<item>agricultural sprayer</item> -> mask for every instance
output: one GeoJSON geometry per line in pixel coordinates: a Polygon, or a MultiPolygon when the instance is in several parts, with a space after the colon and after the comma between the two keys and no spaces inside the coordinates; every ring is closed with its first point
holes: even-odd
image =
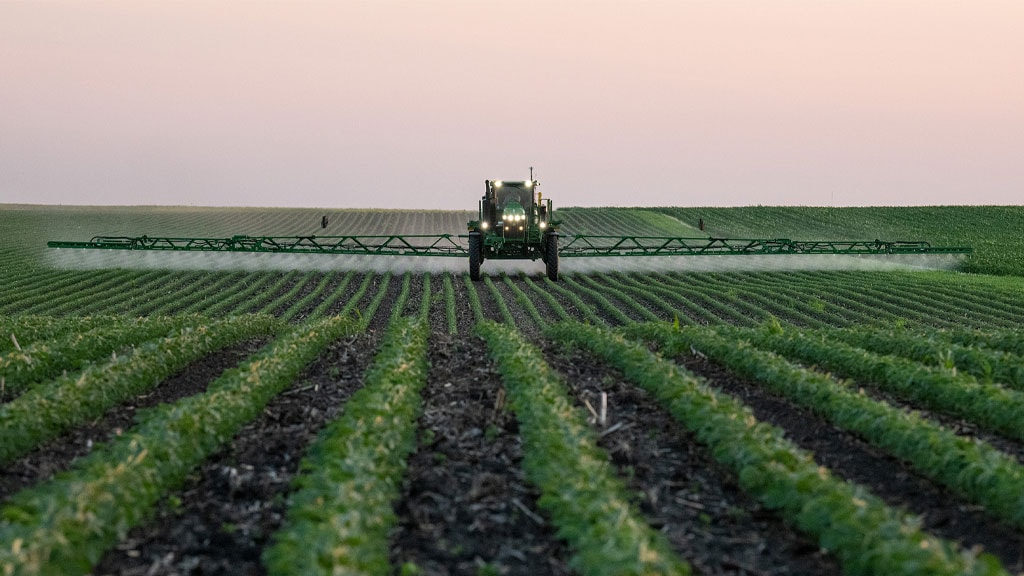
{"type": "Polygon", "coordinates": [[[165,237],[159,236],[96,236],[88,241],[49,241],[49,248],[74,249],[275,253],[336,255],[460,257],[468,259],[470,279],[479,280],[481,267],[486,260],[542,260],[550,280],[558,280],[560,258],[597,257],[705,256],[710,255],[911,255],[970,254],[971,247],[936,247],[925,241],[842,240],[804,241],[785,239],[748,239],[704,237],[562,234],[550,199],[544,199],[531,172],[531,179],[520,181],[485,180],[485,192],[478,205],[478,218],[468,222],[466,234],[253,236],[239,235],[223,238],[165,237]]]}

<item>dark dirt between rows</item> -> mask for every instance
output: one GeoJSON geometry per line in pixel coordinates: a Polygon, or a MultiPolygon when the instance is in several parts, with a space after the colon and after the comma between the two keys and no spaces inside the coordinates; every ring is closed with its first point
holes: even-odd
{"type": "Polygon", "coordinates": [[[339,414],[348,398],[363,385],[362,379],[376,349],[376,337],[370,333],[333,342],[290,388],[273,399],[264,410],[262,416],[245,427],[224,450],[212,457],[193,473],[182,491],[163,500],[152,522],[131,531],[127,538],[106,554],[92,572],[97,575],[146,576],[189,574],[220,575],[236,574],[253,575],[266,573],[259,559],[272,534],[281,526],[291,482],[299,462],[318,432],[339,414]]]}
{"type": "Polygon", "coordinates": [[[410,458],[405,482],[406,492],[395,508],[400,519],[392,535],[392,565],[414,564],[426,575],[459,575],[474,576],[489,568],[502,575],[556,575],[571,574],[566,566],[568,552],[564,544],[554,536],[554,529],[536,509],[537,491],[527,482],[521,468],[522,453],[517,421],[510,411],[496,406],[501,390],[500,377],[492,368],[482,341],[474,337],[451,337],[435,332],[430,341],[431,368],[424,394],[424,409],[419,424],[419,448],[410,458]]]}
{"type": "Polygon", "coordinates": [[[854,436],[835,427],[807,410],[769,393],[752,381],[736,375],[718,364],[694,355],[687,355],[676,359],[690,371],[709,380],[715,387],[738,398],[752,409],[758,420],[783,428],[788,438],[803,449],[813,452],[817,462],[828,468],[838,477],[863,485],[891,505],[902,507],[921,517],[923,529],[943,538],[957,542],[965,548],[979,547],[999,558],[1006,568],[1015,573],[1024,572],[1024,534],[985,514],[983,508],[965,501],[954,493],[918,474],[909,466],[854,436]]]}
{"type": "Polygon", "coordinates": [[[0,501],[4,500],[17,491],[47,479],[68,468],[73,460],[88,453],[93,445],[106,441],[131,428],[135,423],[134,417],[139,410],[171,402],[205,391],[208,384],[219,376],[224,370],[233,367],[263,346],[269,339],[259,338],[246,341],[216,352],[190,365],[164,381],[149,393],[135,398],[127,403],[114,407],[101,418],[77,427],[60,437],[37,448],[27,455],[0,470],[0,501]]]}
{"type": "MultiPolygon", "coordinates": [[[[692,564],[697,573],[708,575],[840,575],[841,570],[835,558],[821,551],[816,543],[795,531],[740,490],[733,475],[714,461],[709,452],[645,391],[625,381],[620,373],[586,354],[564,350],[550,343],[544,349],[547,362],[564,376],[580,408],[589,412],[583,401],[587,400],[596,412],[600,410],[600,392],[608,393],[608,420],[599,444],[606,451],[631,490],[639,495],[640,508],[653,527],[663,532],[679,555],[692,564]]],[[[603,431],[595,424],[595,432],[603,431]]]]}

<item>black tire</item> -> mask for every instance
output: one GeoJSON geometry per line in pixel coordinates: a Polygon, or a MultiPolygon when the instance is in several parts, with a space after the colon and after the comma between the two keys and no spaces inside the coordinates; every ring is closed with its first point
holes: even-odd
{"type": "Polygon", "coordinates": [[[558,252],[557,235],[553,234],[548,234],[545,244],[543,261],[546,263],[546,270],[548,278],[553,281],[558,281],[558,252]]]}
{"type": "Polygon", "coordinates": [[[471,233],[469,239],[469,271],[471,280],[476,281],[480,281],[480,268],[482,261],[482,239],[480,233],[471,233]]]}

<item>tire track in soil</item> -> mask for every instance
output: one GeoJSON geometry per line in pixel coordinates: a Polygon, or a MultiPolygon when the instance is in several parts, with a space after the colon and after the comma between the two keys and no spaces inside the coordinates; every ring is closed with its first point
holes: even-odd
{"type": "Polygon", "coordinates": [[[734,374],[727,369],[709,360],[687,355],[676,360],[692,372],[707,379],[716,388],[737,398],[752,409],[757,419],[783,429],[788,438],[803,449],[813,452],[816,461],[829,469],[837,476],[864,486],[891,505],[902,507],[920,516],[923,529],[945,539],[957,542],[965,548],[980,547],[997,557],[1013,573],[1024,573],[1024,533],[984,513],[983,507],[968,502],[949,490],[920,475],[910,466],[853,435],[839,429],[805,409],[765,391],[757,383],[734,374]]]}
{"type": "Polygon", "coordinates": [[[400,520],[392,535],[392,565],[415,563],[425,575],[478,575],[486,565],[505,575],[571,575],[567,567],[568,549],[555,535],[555,529],[537,512],[536,501],[540,494],[528,483],[521,468],[522,452],[517,420],[510,410],[494,408],[502,386],[480,338],[465,336],[454,337],[435,331],[429,340],[431,368],[424,394],[424,409],[419,424],[419,447],[409,460],[403,496],[395,508],[400,520]]]}
{"type": "Polygon", "coordinates": [[[323,427],[338,416],[350,396],[363,385],[363,377],[377,347],[377,339],[368,334],[362,334],[332,343],[304,372],[289,389],[271,400],[260,418],[246,426],[224,450],[213,456],[190,476],[185,487],[173,496],[163,500],[152,522],[132,530],[127,538],[106,554],[92,572],[97,575],[165,575],[188,574],[221,575],[265,575],[260,557],[272,534],[281,526],[293,477],[306,450],[323,427]]]}
{"type": "Polygon", "coordinates": [[[640,508],[653,527],[665,534],[678,554],[692,564],[696,573],[707,575],[813,575],[840,575],[842,571],[835,557],[822,552],[816,542],[795,531],[776,516],[740,490],[732,473],[720,466],[706,449],[645,391],[625,381],[618,371],[583,353],[566,351],[549,342],[544,348],[546,360],[568,383],[578,406],[585,410],[584,398],[598,411],[601,391],[608,393],[608,423],[599,442],[631,489],[639,495],[640,508]]]}
{"type": "Polygon", "coordinates": [[[106,441],[133,427],[135,423],[135,416],[139,410],[177,401],[185,397],[204,392],[209,384],[224,371],[235,366],[268,342],[268,338],[256,338],[228,347],[207,356],[166,379],[150,392],[112,408],[102,418],[77,427],[58,438],[46,443],[0,470],[0,502],[5,500],[19,490],[50,478],[55,474],[67,469],[74,459],[89,453],[93,445],[106,441]]]}

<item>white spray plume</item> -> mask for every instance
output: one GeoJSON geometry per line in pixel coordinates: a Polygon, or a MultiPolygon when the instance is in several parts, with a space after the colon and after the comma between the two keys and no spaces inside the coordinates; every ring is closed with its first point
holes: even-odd
{"type": "MultiPolygon", "coordinates": [[[[154,270],[263,271],[309,270],[334,271],[442,273],[446,272],[461,273],[469,270],[466,258],[422,256],[381,256],[259,253],[195,252],[53,249],[46,252],[47,263],[54,268],[72,270],[91,270],[116,268],[154,270]]],[[[964,255],[729,255],[560,258],[559,271],[567,273],[622,272],[702,272],[848,270],[873,271],[896,270],[953,270],[963,261],[964,255]]],[[[482,268],[485,273],[531,274],[545,271],[541,261],[517,260],[486,260],[482,268]]]]}

